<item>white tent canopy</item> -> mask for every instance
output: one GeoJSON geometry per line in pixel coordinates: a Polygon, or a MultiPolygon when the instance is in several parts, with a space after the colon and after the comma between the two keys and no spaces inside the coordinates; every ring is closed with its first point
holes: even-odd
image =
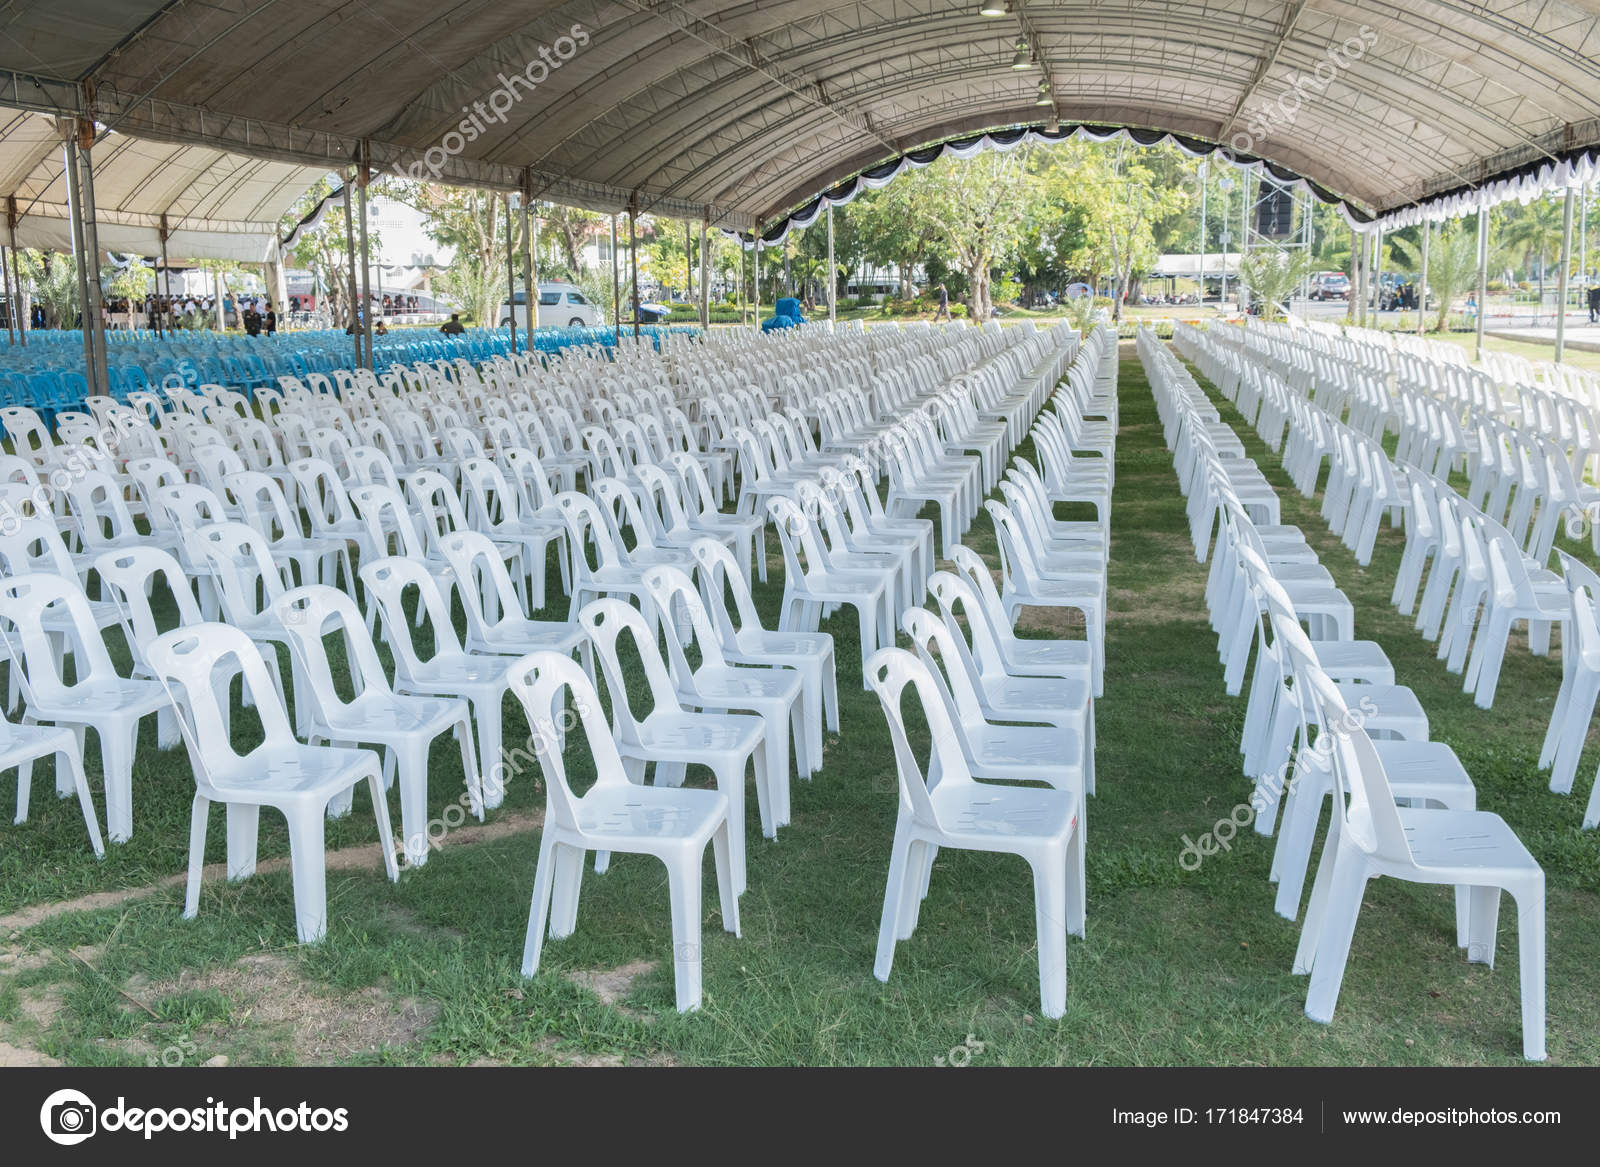
{"type": "MultiPolygon", "coordinates": [[[[160,255],[162,216],[167,217],[167,253],[172,263],[208,258],[253,263],[276,262],[280,216],[328,169],[260,159],[208,147],[159,142],[110,133],[93,150],[95,211],[101,250],[150,256],[160,255]]],[[[71,235],[61,125],[54,117],[0,107],[0,196],[14,195],[18,217],[15,235],[19,246],[71,251],[71,235]]]]}

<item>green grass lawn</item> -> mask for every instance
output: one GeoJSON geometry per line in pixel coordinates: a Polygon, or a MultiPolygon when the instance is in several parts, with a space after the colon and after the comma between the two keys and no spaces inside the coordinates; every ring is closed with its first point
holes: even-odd
{"type": "MultiPolygon", "coordinates": [[[[1039,1018],[1032,892],[1027,868],[1015,858],[941,852],[916,936],[900,944],[887,986],[871,974],[896,801],[892,756],[877,699],[862,690],[853,611],[826,624],[836,637],[843,726],[815,780],[795,782],[793,824],[764,841],[749,803],[749,890],[741,901],[742,938],[722,933],[707,862],[703,1010],[685,1018],[674,1011],[664,869],[644,857],[616,856],[608,875],[586,877],[575,936],[545,945],[541,975],[527,983],[517,975],[538,846],[539,782],[531,772],[510,783],[499,837],[447,845],[392,887],[371,861],[329,874],[330,933],[319,947],[296,946],[288,873],[206,884],[198,920],[181,920],[181,887],[0,929],[0,1042],[77,1064],[167,1061],[444,1063],[933,1064],[971,1036],[983,1045],[973,1064],[1520,1064],[1515,908],[1505,901],[1497,967],[1469,966],[1455,945],[1450,890],[1375,882],[1366,898],[1335,1023],[1323,1027],[1302,1016],[1306,982],[1288,973],[1299,928],[1272,913],[1271,841],[1246,833],[1192,874],[1178,866],[1185,836],[1197,839],[1251,794],[1238,751],[1244,700],[1226,697],[1177,486],[1146,383],[1130,345],[1123,348],[1105,696],[1098,704],[1098,796],[1089,802],[1087,938],[1070,940],[1068,1013],[1057,1022],[1039,1018]]],[[[1553,1064],[1600,1063],[1600,1003],[1592,987],[1600,958],[1600,838],[1577,830],[1596,759],[1591,753],[1572,797],[1551,795],[1533,765],[1559,679],[1559,662],[1512,647],[1494,711],[1479,711],[1388,601],[1402,539],[1385,528],[1371,567],[1361,570],[1250,434],[1246,441],[1281,493],[1285,522],[1298,523],[1357,607],[1359,635],[1379,640],[1478,784],[1481,806],[1505,814],[1549,875],[1549,1050],[1553,1064]]],[[[46,766],[36,773],[33,820],[0,827],[0,914],[88,893],[143,886],[184,870],[191,785],[185,754],[157,752],[150,731],[135,782],[135,839],[94,862],[73,803],[50,798],[46,766]]],[[[436,814],[461,791],[459,759],[448,740],[436,747],[430,800],[436,814]]],[[[371,809],[360,794],[351,817],[328,825],[329,849],[371,841],[371,809]]],[[[769,625],[774,624],[783,568],[774,554],[772,582],[757,591],[769,625]]],[[[264,814],[262,858],[286,853],[283,831],[264,814]]],[[[997,562],[986,514],[965,541],[997,562]]],[[[520,711],[507,702],[507,746],[527,733],[520,711]]],[[[207,860],[223,857],[221,815],[214,817],[207,860]]],[[[1044,613],[1023,626],[1043,632],[1061,624],[1044,613]]],[[[576,748],[568,771],[587,769],[576,748]]]]}

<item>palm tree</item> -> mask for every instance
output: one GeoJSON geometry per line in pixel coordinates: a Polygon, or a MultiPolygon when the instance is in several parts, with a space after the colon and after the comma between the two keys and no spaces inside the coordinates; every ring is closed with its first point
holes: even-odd
{"type": "MultiPolygon", "coordinates": [[[[1453,299],[1472,283],[1477,274],[1476,231],[1457,221],[1442,229],[1430,248],[1426,280],[1429,291],[1436,299],[1437,315],[1433,331],[1443,330],[1453,299]]],[[[1413,245],[1396,238],[1393,245],[1407,266],[1420,269],[1420,244],[1413,245]]]]}
{"type": "Polygon", "coordinates": [[[1288,251],[1270,247],[1261,247],[1241,257],[1239,263],[1239,278],[1255,297],[1261,301],[1265,319],[1281,318],[1284,306],[1304,277],[1315,264],[1315,258],[1305,250],[1288,251]]]}
{"type": "Polygon", "coordinates": [[[1542,197],[1513,213],[1505,222],[1501,234],[1501,244],[1506,251],[1524,256],[1524,264],[1530,265],[1537,257],[1538,271],[1539,304],[1542,311],[1545,283],[1546,260],[1558,254],[1562,235],[1562,211],[1560,201],[1542,197]]]}

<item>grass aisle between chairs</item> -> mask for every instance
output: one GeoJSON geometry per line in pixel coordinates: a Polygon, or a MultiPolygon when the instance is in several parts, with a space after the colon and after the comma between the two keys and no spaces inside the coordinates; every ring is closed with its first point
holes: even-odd
{"type": "MultiPolygon", "coordinates": [[[[64,913],[0,943],[0,1043],[76,1063],[165,1061],[458,1063],[935,1064],[958,1045],[973,1064],[1520,1063],[1515,960],[1469,967],[1450,943],[1449,899],[1432,889],[1374,885],[1364,910],[1336,1023],[1326,1028],[1303,1018],[1305,980],[1288,975],[1298,927],[1273,915],[1269,843],[1244,831],[1192,874],[1178,866],[1181,851],[1249,797],[1237,750],[1244,702],[1226,697],[1175,480],[1146,383],[1130,345],[1121,351],[1122,424],[1113,514],[1106,696],[1097,704],[1099,796],[1090,801],[1088,938],[1069,941],[1067,1016],[1048,1024],[1039,1017],[1031,885],[1021,860],[942,852],[916,936],[900,944],[890,984],[875,982],[871,968],[895,809],[893,761],[877,700],[861,689],[853,614],[834,617],[843,725],[814,781],[795,783],[793,824],[768,843],[749,822],[750,887],[741,904],[743,939],[705,930],[705,1006],[693,1017],[674,1013],[665,879],[659,864],[620,855],[605,877],[586,876],[575,936],[546,946],[541,976],[524,984],[517,975],[539,835],[532,829],[443,850],[392,888],[371,864],[329,874],[329,938],[314,950],[295,947],[288,874],[263,874],[241,885],[208,882],[198,920],[181,921],[176,889],[93,911],[64,913]]],[[[1600,1062],[1600,1024],[1591,983],[1598,957],[1593,839],[1551,850],[1573,808],[1524,775],[1521,802],[1500,793],[1509,751],[1531,759],[1539,737],[1443,700],[1443,681],[1421,698],[1485,791],[1484,802],[1509,816],[1550,870],[1549,1048],[1554,1063],[1600,1062]]],[[[136,811],[138,857],[96,866],[63,810],[39,788],[34,805],[52,819],[0,830],[3,847],[28,846],[27,873],[0,859],[6,907],[151,881],[183,868],[187,762],[165,754],[136,811]]],[[[1554,671],[1547,686],[1507,684],[1501,698],[1531,726],[1554,693],[1554,671]]],[[[1434,666],[1422,641],[1384,640],[1407,683],[1434,666]]],[[[1380,635],[1388,583],[1354,595],[1365,635],[1380,635]]],[[[359,799],[354,816],[330,827],[329,848],[367,841],[359,799]]],[[[508,793],[508,811],[535,813],[543,806],[531,776],[508,793]]],[[[455,794],[445,742],[430,810],[436,815],[455,794]]],[[[782,568],[756,593],[769,626],[775,626],[782,568]]],[[[987,514],[965,540],[997,564],[987,514]]],[[[1318,538],[1317,520],[1284,492],[1285,512],[1318,538]]],[[[1347,587],[1347,561],[1317,547],[1347,587]]],[[[525,731],[508,716],[507,743],[525,731]]]]}

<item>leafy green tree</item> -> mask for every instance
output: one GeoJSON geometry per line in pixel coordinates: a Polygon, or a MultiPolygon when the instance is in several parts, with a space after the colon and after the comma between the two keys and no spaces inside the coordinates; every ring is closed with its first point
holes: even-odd
{"type": "Polygon", "coordinates": [[[1282,319],[1284,307],[1296,288],[1315,265],[1315,257],[1302,249],[1292,250],[1268,246],[1259,247],[1240,257],[1239,278],[1255,300],[1259,300],[1263,317],[1267,319],[1282,319]]]}
{"type": "MultiPolygon", "coordinates": [[[[1433,328],[1434,332],[1443,330],[1454,299],[1473,285],[1477,275],[1477,244],[1475,227],[1458,220],[1439,230],[1430,244],[1427,277],[1428,295],[1434,299],[1437,314],[1433,328]]],[[[1397,240],[1396,251],[1411,265],[1421,271],[1420,245],[1397,240]]]]}
{"type": "Polygon", "coordinates": [[[1499,245],[1508,254],[1522,256],[1522,267],[1531,268],[1537,265],[1537,280],[1541,305],[1544,297],[1547,262],[1558,255],[1561,242],[1563,214],[1560,199],[1541,197],[1524,206],[1519,206],[1502,216],[1499,233],[1499,245]]]}
{"type": "Polygon", "coordinates": [[[54,252],[25,249],[19,253],[19,264],[23,281],[32,289],[33,298],[44,309],[46,328],[68,328],[75,327],[79,312],[79,297],[75,266],[70,258],[54,252]]]}

